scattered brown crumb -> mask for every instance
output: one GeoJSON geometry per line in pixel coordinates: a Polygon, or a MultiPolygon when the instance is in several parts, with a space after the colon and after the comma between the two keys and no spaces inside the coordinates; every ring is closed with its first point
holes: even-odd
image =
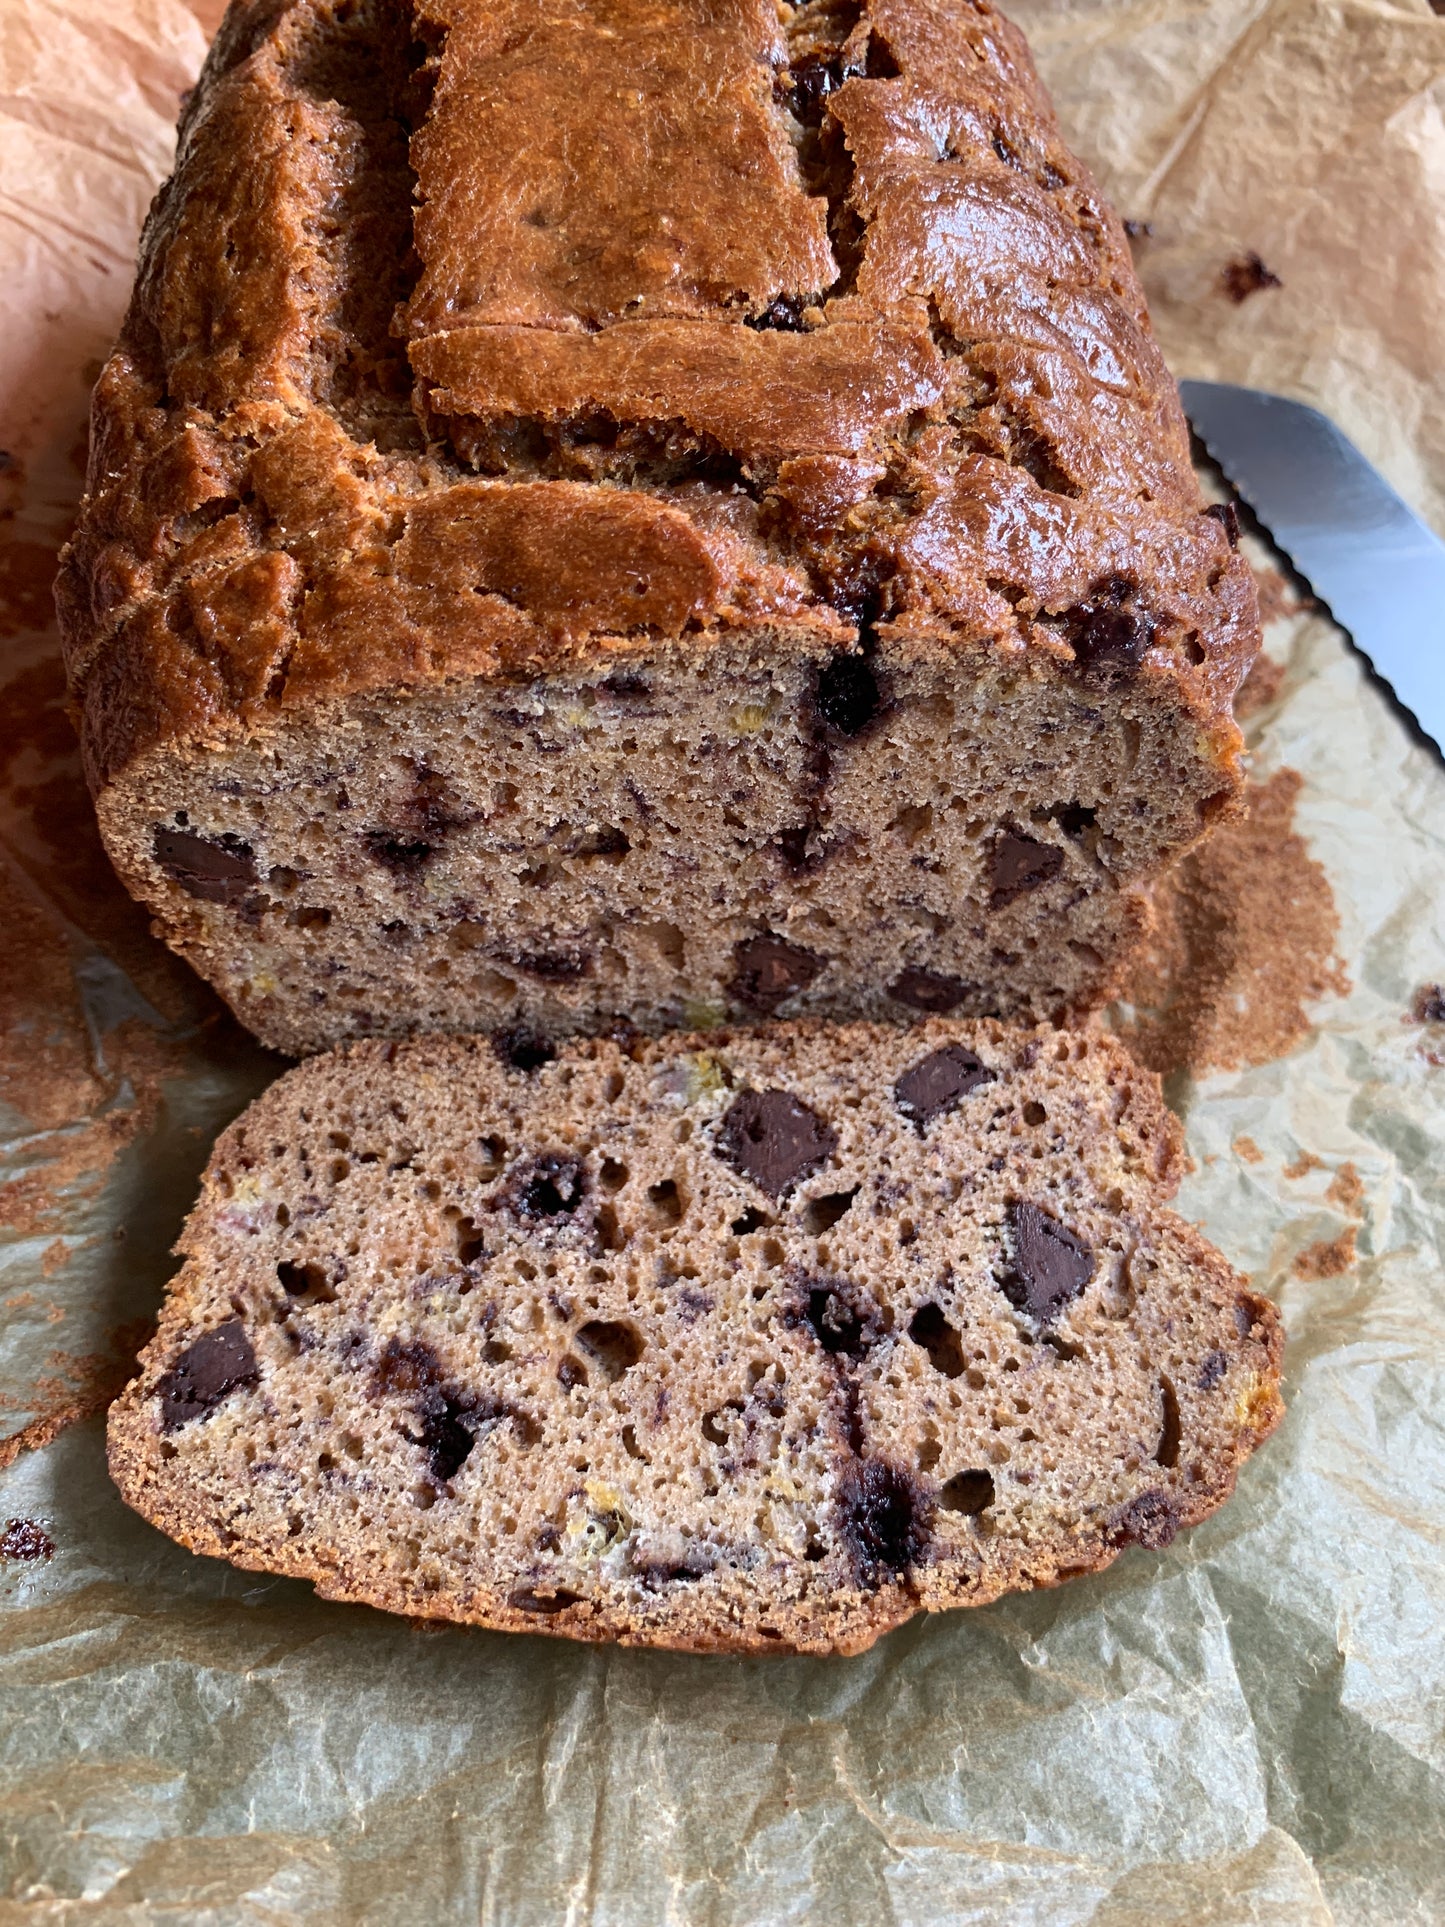
{"type": "Polygon", "coordinates": [[[1310,606],[1299,594],[1288,578],[1274,565],[1254,567],[1261,621],[1264,625],[1299,614],[1310,606]]]}
{"type": "Polygon", "coordinates": [[[9,534],[0,544],[0,636],[11,636],[34,630],[46,630],[54,621],[53,585],[56,569],[56,549],[50,545],[9,534]]]}
{"type": "Polygon", "coordinates": [[[1251,1137],[1242,1135],[1234,1139],[1231,1147],[1237,1156],[1247,1163],[1256,1164],[1264,1162],[1264,1155],[1251,1137]]]}
{"type": "Polygon", "coordinates": [[[1277,699],[1286,676],[1286,666],[1261,653],[1257,658],[1235,696],[1234,711],[1237,720],[1241,721],[1267,707],[1277,699]]]}
{"type": "Polygon", "coordinates": [[[1156,1071],[1230,1069],[1271,1061],[1285,1054],[1310,1033],[1306,1004],[1350,987],[1335,953],[1338,920],[1328,879],[1291,825],[1302,778],[1285,769],[1266,782],[1249,785],[1243,819],[1224,824],[1155,888],[1157,928],[1131,966],[1120,995],[1133,1013],[1115,1021],[1122,1039],[1137,1059],[1156,1071]]]}
{"type": "Polygon", "coordinates": [[[71,1250],[62,1238],[56,1238],[48,1245],[41,1258],[41,1267],[42,1277],[48,1279],[70,1262],[71,1250]]]}
{"type": "Polygon", "coordinates": [[[1433,1024],[1445,1023],[1445,991],[1440,984],[1427,984],[1420,987],[1415,993],[1408,1021],[1433,1024]]]}
{"type": "Polygon", "coordinates": [[[1283,1169],[1283,1176],[1292,1181],[1297,1181],[1308,1175],[1311,1171],[1325,1169],[1324,1161],[1308,1150],[1302,1150],[1297,1160],[1283,1169]]]}
{"type": "Polygon", "coordinates": [[[1266,289],[1284,286],[1282,280],[1267,267],[1257,252],[1252,250],[1226,264],[1221,271],[1221,279],[1226,293],[1238,305],[1252,295],[1266,289]]]}
{"type": "Polygon", "coordinates": [[[1365,1195],[1364,1186],[1353,1163],[1347,1162],[1340,1166],[1325,1192],[1326,1200],[1347,1217],[1358,1218],[1363,1216],[1362,1207],[1365,1195]]]}
{"type": "Polygon", "coordinates": [[[0,1558],[15,1561],[25,1562],[51,1559],[55,1550],[54,1542],[38,1522],[27,1518],[10,1518],[0,1534],[0,1558]]]}
{"type": "Polygon", "coordinates": [[[134,1373],[137,1355],[155,1329],[152,1320],[124,1324],[112,1334],[110,1350],[75,1359],[59,1353],[50,1356],[56,1375],[36,1379],[29,1396],[46,1407],[17,1432],[0,1440],[0,1471],[4,1471],[22,1451],[44,1447],[70,1425],[105,1411],[134,1373]]]}
{"type": "Polygon", "coordinates": [[[1352,1225],[1332,1241],[1320,1241],[1305,1248],[1295,1258],[1292,1268],[1295,1275],[1303,1279],[1318,1280],[1343,1274],[1353,1267],[1357,1259],[1356,1239],[1358,1230],[1352,1225]]]}

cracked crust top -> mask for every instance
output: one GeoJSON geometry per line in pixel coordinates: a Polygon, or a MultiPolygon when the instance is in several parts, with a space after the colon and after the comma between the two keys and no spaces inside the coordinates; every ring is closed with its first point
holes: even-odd
{"type": "Polygon", "coordinates": [[[132,310],[96,393],[89,488],[58,589],[90,777],[101,788],[151,750],[259,738],[288,712],[368,689],[478,675],[506,678],[749,630],[790,637],[816,654],[874,633],[927,654],[982,647],[1070,663],[1104,650],[1192,707],[1228,788],[1238,745],[1228,706],[1258,640],[1252,582],[1223,525],[1201,509],[1176,392],[1156,348],[1119,224],[1061,138],[1018,32],[978,0],[487,0],[235,0],[183,120],[176,169],[151,211],[132,310]]]}

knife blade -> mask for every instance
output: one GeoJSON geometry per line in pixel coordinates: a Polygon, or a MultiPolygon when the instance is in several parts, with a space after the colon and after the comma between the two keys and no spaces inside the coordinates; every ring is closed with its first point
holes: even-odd
{"type": "Polygon", "coordinates": [[[1437,750],[1445,751],[1445,546],[1326,415],[1310,406],[1260,390],[1188,379],[1179,384],[1184,406],[1196,433],[1231,484],[1437,750]]]}

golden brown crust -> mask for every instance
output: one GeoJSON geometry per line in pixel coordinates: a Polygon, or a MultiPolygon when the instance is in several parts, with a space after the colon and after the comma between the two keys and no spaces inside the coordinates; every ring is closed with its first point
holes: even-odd
{"type": "Polygon", "coordinates": [[[1124,579],[1150,626],[1146,667],[1197,713],[1229,788],[1236,754],[1228,702],[1257,644],[1252,584],[1219,523],[1200,512],[1178,400],[1153,340],[1119,225],[1065,148],[1017,32],[975,0],[874,0],[867,8],[799,8],[780,29],[772,6],[623,0],[546,15],[498,4],[236,0],[183,124],[176,170],[151,212],[133,309],[97,393],[90,485],[59,591],[92,782],[103,789],[144,754],[264,731],[292,705],[463,674],[509,677],[682,635],[856,633],[870,585],[876,631],[1046,651],[1100,585],[1124,579]],[[582,145],[597,163],[580,181],[566,158],[582,145]],[[585,597],[563,593],[554,572],[563,558],[585,597]],[[603,68],[632,76],[631,91],[594,82],[603,68]]]}
{"type": "Polygon", "coordinates": [[[275,1085],[218,1142],[157,1335],[110,1420],[110,1468],[127,1501],[190,1549],[310,1580],[324,1596],[511,1630],[700,1651],[859,1651],[903,1619],[1098,1570],[1129,1543],[1158,1548],[1224,1502],[1244,1460],[1279,1422],[1280,1323],[1197,1232],[1164,1207],[1182,1172],[1182,1139],[1154,1080],[1105,1037],[933,1021],[914,1031],[798,1025],[633,1043],[577,1042],[552,1061],[520,1070],[480,1039],[360,1046],[310,1062],[275,1085]],[[803,1155],[780,1139],[790,1181],[736,1127],[735,1107],[774,1090],[805,1104],[803,1155]],[[1041,1232],[1052,1258],[1025,1248],[1041,1232]]]}

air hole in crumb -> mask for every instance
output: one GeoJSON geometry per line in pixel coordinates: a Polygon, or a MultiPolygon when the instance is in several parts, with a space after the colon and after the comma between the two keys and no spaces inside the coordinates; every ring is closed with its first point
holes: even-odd
{"type": "Polygon", "coordinates": [[[826,723],[843,735],[850,737],[858,735],[879,711],[881,698],[875,671],[863,655],[839,655],[834,657],[819,675],[814,701],[817,712],[826,723]]]}
{"type": "MultiPolygon", "coordinates": [[[[728,1443],[729,1434],[719,1422],[719,1412],[708,1412],[701,1421],[701,1429],[705,1437],[713,1444],[721,1447],[728,1443]]],[[[719,1408],[719,1411],[727,1411],[729,1407],[719,1408]]]]}
{"type": "Polygon", "coordinates": [[[491,1041],[498,1058],[512,1068],[525,1073],[530,1073],[555,1060],[556,1050],[545,1036],[525,1026],[517,1026],[493,1032],[491,1041]]]}
{"type": "Polygon", "coordinates": [[[737,1236],[747,1235],[761,1228],[769,1226],[772,1222],[765,1214],[752,1207],[748,1207],[738,1219],[732,1221],[730,1229],[737,1236]]]}
{"type": "Polygon", "coordinates": [[[976,1517],[995,1502],[995,1481],[987,1470],[968,1470],[956,1474],[945,1483],[939,1493],[938,1505],[944,1511],[976,1517]]]}
{"type": "Polygon", "coordinates": [[[634,1426],[629,1424],[622,1429],[622,1440],[624,1448],[629,1456],[635,1460],[646,1462],[646,1456],[639,1447],[634,1426]]]}
{"type": "Polygon", "coordinates": [[[917,1462],[920,1471],[927,1473],[935,1468],[941,1456],[941,1444],[936,1438],[931,1437],[924,1440],[918,1449],[917,1462]]]}
{"type": "Polygon", "coordinates": [[[627,1166],[611,1158],[604,1158],[600,1168],[598,1181],[601,1189],[609,1193],[617,1192],[627,1180],[629,1173],[627,1166]]]}
{"type": "Polygon", "coordinates": [[[323,1302],[335,1302],[336,1295],[322,1266],[314,1262],[297,1263],[283,1260],[276,1265],[277,1278],[289,1297],[310,1297],[323,1302]]]}
{"type": "Polygon", "coordinates": [[[624,1322],[591,1321],[579,1328],[574,1341],[596,1366],[603,1381],[608,1384],[615,1383],[641,1358],[645,1349],[645,1342],[634,1326],[624,1322]]]}
{"type": "Polygon", "coordinates": [[[1177,1466],[1181,1442],[1181,1417],[1177,1396],[1171,1380],[1167,1376],[1161,1378],[1162,1422],[1159,1442],[1155,1455],[1156,1462],[1162,1467],[1173,1468],[1177,1466]]]}
{"type": "Polygon", "coordinates": [[[804,1216],[805,1228],[810,1235],[819,1236],[837,1223],[849,1210],[860,1187],[855,1185],[851,1190],[831,1194],[811,1200],[806,1206],[804,1216]]]}
{"type": "Polygon", "coordinates": [[[344,1152],[351,1149],[351,1139],[348,1133],[334,1130],[328,1133],[328,1140],[331,1146],[338,1151],[344,1152]]]}
{"type": "Polygon", "coordinates": [[[495,1340],[487,1340],[482,1347],[482,1359],[485,1364],[500,1364],[508,1362],[513,1356],[512,1347],[503,1341],[495,1340]]]}
{"type": "Polygon", "coordinates": [[[918,1236],[917,1227],[912,1220],[905,1218],[900,1221],[898,1229],[898,1244],[900,1248],[905,1248],[916,1242],[918,1236]]]}
{"type": "Polygon", "coordinates": [[[785,1255],[783,1248],[776,1239],[770,1238],[763,1241],[760,1250],[760,1256],[764,1265],[770,1268],[775,1268],[783,1263],[785,1255]]]}
{"type": "Polygon", "coordinates": [[[523,1215],[536,1219],[549,1219],[569,1215],[579,1208],[585,1191],[585,1176],[581,1165],[576,1159],[560,1156],[548,1156],[536,1159],[518,1192],[518,1206],[523,1215]]]}
{"type": "Polygon", "coordinates": [[[1022,1114],[1024,1122],[1031,1127],[1039,1127],[1047,1121],[1047,1113],[1044,1106],[1035,1100],[1029,1100],[1024,1104],[1022,1114]]]}
{"type": "Polygon", "coordinates": [[[480,1229],[471,1218],[463,1216],[459,1218],[454,1228],[457,1257],[462,1265],[469,1266],[479,1261],[485,1254],[484,1243],[480,1229]]]}
{"type": "Polygon", "coordinates": [[[610,1103],[615,1102],[622,1094],[625,1088],[625,1078],[621,1072],[614,1070],[607,1075],[604,1085],[604,1100],[610,1103]]]}
{"type": "Polygon", "coordinates": [[[564,1389],[569,1391],[579,1385],[584,1386],[588,1384],[588,1373],[582,1362],[569,1353],[561,1359],[557,1368],[556,1376],[564,1389]]]}
{"type": "Polygon", "coordinates": [[[665,1222],[676,1224],[682,1219],[684,1207],[675,1180],[666,1179],[648,1188],[648,1198],[665,1222]]]}
{"type": "Polygon", "coordinates": [[[908,1336],[925,1350],[934,1369],[948,1378],[957,1378],[964,1373],[966,1362],[958,1332],[948,1323],[939,1305],[931,1302],[921,1307],[909,1325],[908,1336]]]}
{"type": "Polygon", "coordinates": [[[275,1220],[276,1224],[283,1228],[289,1226],[290,1220],[289,1207],[283,1202],[276,1207],[275,1220]]]}
{"type": "Polygon", "coordinates": [[[595,1216],[595,1234],[598,1248],[603,1252],[623,1250],[627,1242],[626,1234],[620,1228],[616,1212],[612,1204],[603,1204],[597,1210],[595,1216]]]}

